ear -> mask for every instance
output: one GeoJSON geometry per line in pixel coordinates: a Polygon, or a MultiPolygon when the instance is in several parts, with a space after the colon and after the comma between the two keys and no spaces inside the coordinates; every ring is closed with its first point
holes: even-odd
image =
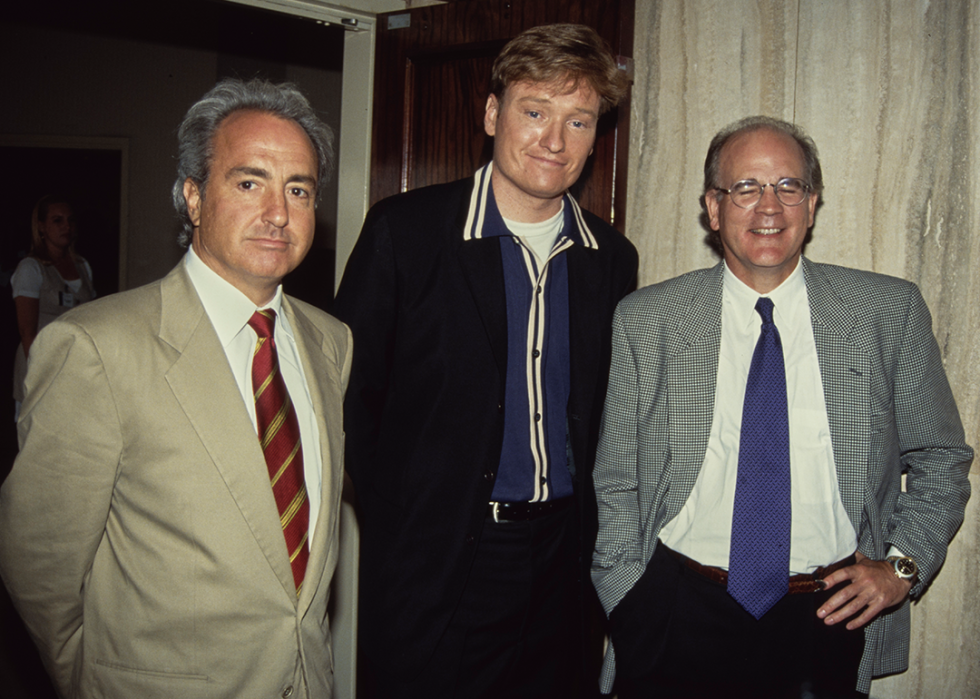
{"type": "Polygon", "coordinates": [[[499,114],[499,102],[496,96],[492,94],[488,97],[486,107],[484,121],[484,126],[486,134],[491,137],[495,135],[496,127],[496,120],[499,114]]]}
{"type": "Polygon", "coordinates": [[[714,190],[710,190],[704,194],[705,205],[707,212],[711,229],[715,231],[720,231],[720,225],[719,215],[720,203],[714,190]]]}
{"type": "Polygon", "coordinates": [[[814,224],[815,218],[815,210],[819,200],[819,194],[815,195],[811,195],[808,199],[807,204],[808,210],[808,218],[807,229],[811,228],[814,224]]]}
{"type": "Polygon", "coordinates": [[[200,224],[200,211],[202,198],[198,186],[191,178],[187,178],[183,185],[183,194],[187,205],[188,215],[192,224],[196,229],[200,224]]]}

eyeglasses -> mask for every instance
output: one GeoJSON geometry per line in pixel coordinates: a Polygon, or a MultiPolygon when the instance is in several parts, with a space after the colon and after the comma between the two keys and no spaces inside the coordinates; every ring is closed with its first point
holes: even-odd
{"type": "Polygon", "coordinates": [[[766,187],[771,187],[780,203],[786,206],[798,206],[806,200],[812,187],[799,178],[784,178],[773,184],[762,184],[753,179],[743,180],[734,183],[730,189],[714,187],[719,191],[729,195],[733,203],[740,208],[749,209],[757,205],[762,197],[766,187]]]}

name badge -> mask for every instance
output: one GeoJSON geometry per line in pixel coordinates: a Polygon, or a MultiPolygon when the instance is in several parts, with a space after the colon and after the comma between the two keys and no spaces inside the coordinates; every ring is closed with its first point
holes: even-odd
{"type": "Polygon", "coordinates": [[[73,308],[76,304],[75,297],[73,293],[68,291],[59,292],[59,302],[61,306],[68,308],[73,308]]]}

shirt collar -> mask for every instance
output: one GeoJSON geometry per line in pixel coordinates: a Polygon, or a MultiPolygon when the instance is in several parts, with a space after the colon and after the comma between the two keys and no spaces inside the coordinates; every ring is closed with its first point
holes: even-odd
{"type": "Polygon", "coordinates": [[[226,347],[247,324],[253,313],[260,309],[271,309],[277,313],[277,324],[282,331],[291,337],[291,330],[287,320],[281,312],[282,298],[282,285],[278,285],[272,300],[266,305],[258,307],[241,292],[202,261],[190,245],[184,259],[185,268],[222,345],[226,347]]]}
{"type": "MultiPolygon", "coordinates": [[[[463,233],[464,241],[503,235],[512,235],[505,225],[496,204],[492,189],[491,180],[493,162],[477,170],[474,176],[474,183],[463,233]]],[[[564,225],[561,233],[574,242],[588,248],[598,249],[598,242],[585,221],[580,207],[576,200],[566,191],[563,196],[564,225]]]]}
{"type": "Polygon", "coordinates": [[[774,306],[773,318],[777,327],[785,326],[800,316],[796,311],[801,304],[806,305],[808,301],[802,264],[799,260],[792,273],[778,287],[766,294],[760,294],[735,276],[725,261],[723,282],[725,302],[731,304],[731,310],[738,325],[745,328],[752,327],[759,323],[759,314],[754,308],[760,297],[767,297],[772,299],[774,306]]]}

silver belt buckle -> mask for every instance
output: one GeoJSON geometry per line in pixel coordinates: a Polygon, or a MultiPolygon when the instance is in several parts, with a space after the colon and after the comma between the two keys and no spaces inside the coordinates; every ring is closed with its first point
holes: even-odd
{"type": "Polygon", "coordinates": [[[500,503],[495,501],[490,504],[492,504],[492,509],[493,519],[495,523],[506,523],[511,520],[501,519],[499,515],[500,503]]]}

